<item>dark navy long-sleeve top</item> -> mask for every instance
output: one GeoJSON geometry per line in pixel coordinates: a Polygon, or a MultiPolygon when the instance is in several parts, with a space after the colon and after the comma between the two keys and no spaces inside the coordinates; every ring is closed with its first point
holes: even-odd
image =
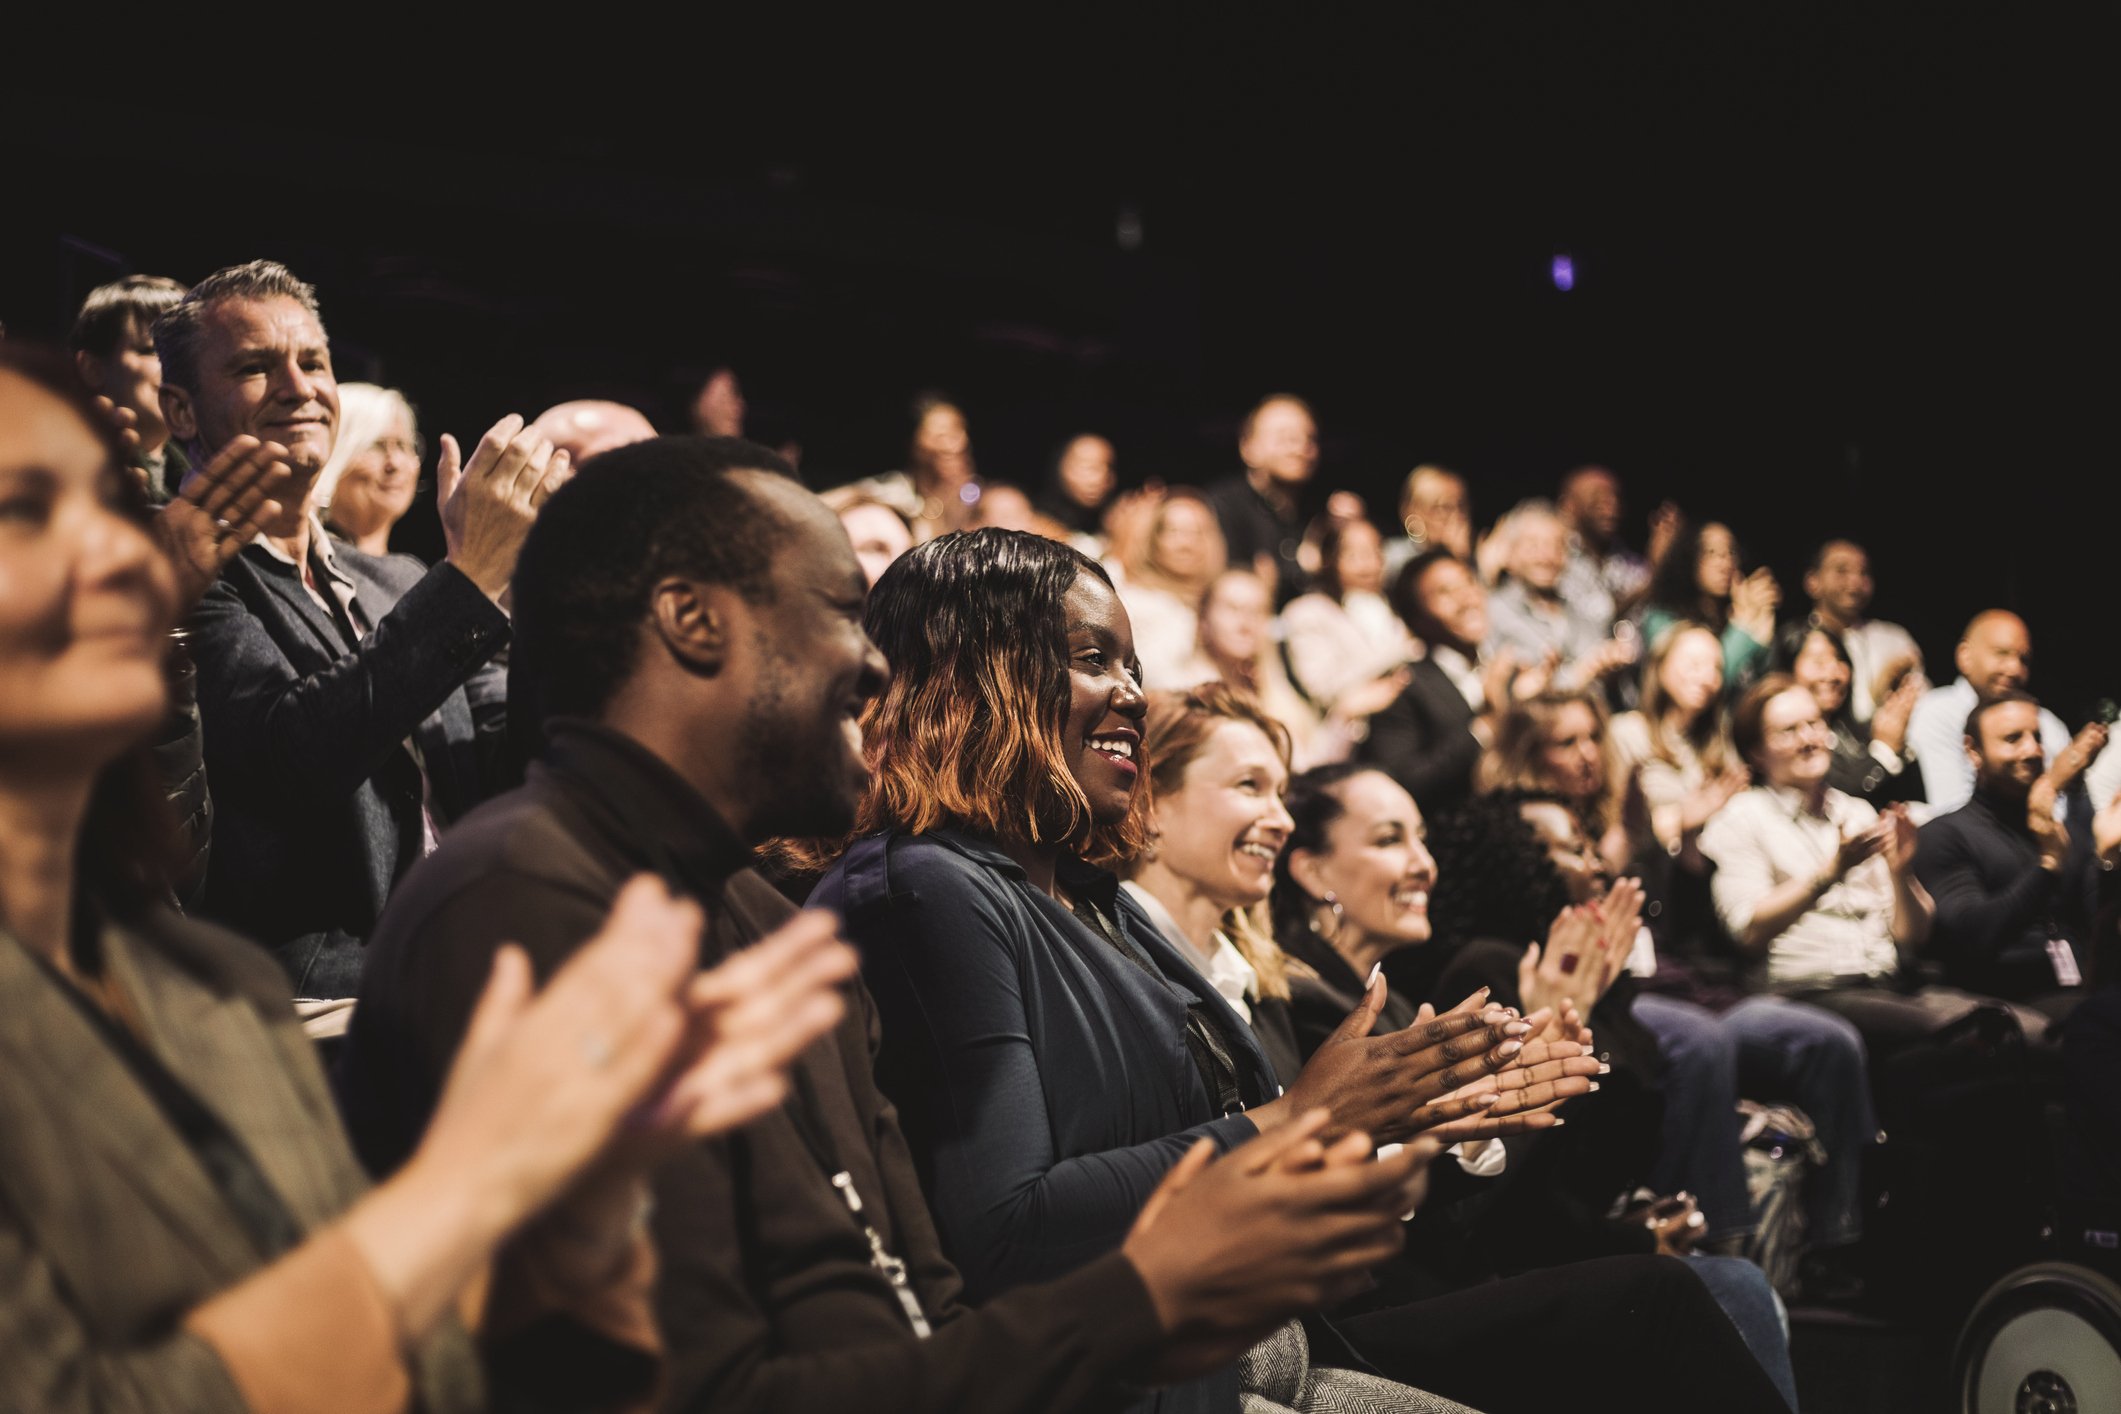
{"type": "Polygon", "coordinates": [[[1229,1045],[1248,1105],[1278,1093],[1270,1063],[1247,1027],[1103,871],[1064,857],[1060,882],[1112,918],[1153,974],[1028,880],[1022,869],[989,840],[944,830],[861,840],[819,884],[810,902],[840,911],[883,1022],[876,1078],[896,1106],[946,1248],[976,1299],[1064,1273],[1118,1247],[1148,1196],[1170,1167],[1203,1135],[1226,1149],[1257,1134],[1244,1114],[1220,1115],[1186,1045],[1187,1008],[1202,1006],[1229,1045]]]}

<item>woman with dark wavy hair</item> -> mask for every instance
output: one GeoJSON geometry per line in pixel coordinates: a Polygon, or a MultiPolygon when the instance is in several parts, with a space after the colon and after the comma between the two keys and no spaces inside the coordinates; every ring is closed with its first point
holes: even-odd
{"type": "MultiPolygon", "coordinates": [[[[1580,1093],[1596,1063],[1558,1047],[1536,1066],[1520,1040],[1528,1026],[1489,1009],[1370,1039],[1383,988],[1373,986],[1341,1035],[1322,1048],[1284,1095],[1247,1025],[1099,863],[1130,857],[1144,842],[1143,697],[1129,619],[1102,567],[1064,545],[1017,532],[987,530],[939,538],[896,561],[872,593],[866,629],[893,664],[893,680],[860,722],[875,782],[858,815],[857,837],[812,896],[844,916],[882,1020],[877,1077],[898,1108],[945,1245],[975,1297],[1069,1270],[1118,1246],[1157,1182],[1198,1138],[1227,1148],[1317,1105],[1330,1109],[1338,1126],[1409,1144],[1423,1163],[1443,1138],[1480,1137],[1507,1123],[1514,1098],[1490,1100],[1467,1084],[1513,1062],[1555,1088],[1519,1096],[1580,1093]]],[[[1523,1329],[1494,1309],[1501,1298],[1471,1295],[1448,1311],[1408,1307],[1351,1319],[1338,1327],[1391,1376],[1430,1384],[1491,1410],[1549,1408],[1557,1394],[1479,1357],[1523,1329]]],[[[1157,1409],[1235,1410],[1240,1378],[1231,1369],[1155,1396],[1157,1409]]],[[[1359,1363],[1333,1326],[1306,1322],[1301,1338],[1314,1368],[1359,1363]]],[[[1692,1298],[1659,1278],[1637,1295],[1676,1308],[1692,1298]]],[[[1698,1376],[1745,1399],[1744,1374],[1698,1376]]],[[[1263,1347],[1246,1356],[1247,1381],[1262,1376],[1263,1347]]],[[[1419,1407],[1404,1388],[1379,1407],[1419,1407]]]]}

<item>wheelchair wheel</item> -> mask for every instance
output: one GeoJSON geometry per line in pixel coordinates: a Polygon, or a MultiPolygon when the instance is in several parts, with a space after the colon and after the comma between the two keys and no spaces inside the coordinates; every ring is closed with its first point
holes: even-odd
{"type": "Polygon", "coordinates": [[[2096,1411],[2121,1411],[2121,1286],[2086,1268],[2052,1261],[2024,1267],[2003,1278],[1980,1299],[1963,1328],[1953,1356],[1953,1382],[1963,1414],[2092,1414],[2096,1411]]]}

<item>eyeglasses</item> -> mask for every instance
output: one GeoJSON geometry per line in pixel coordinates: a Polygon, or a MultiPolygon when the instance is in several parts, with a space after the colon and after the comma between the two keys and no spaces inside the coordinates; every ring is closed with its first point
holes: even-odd
{"type": "Polygon", "coordinates": [[[417,437],[408,440],[394,437],[379,438],[371,448],[387,457],[399,455],[409,456],[416,461],[424,461],[425,449],[424,439],[417,437]]]}

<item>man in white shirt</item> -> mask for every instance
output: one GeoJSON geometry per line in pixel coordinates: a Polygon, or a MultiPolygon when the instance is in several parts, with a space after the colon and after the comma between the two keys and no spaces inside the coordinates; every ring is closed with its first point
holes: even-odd
{"type": "Polygon", "coordinates": [[[1812,603],[1812,622],[1839,635],[1848,650],[1852,668],[1851,707],[1858,722],[1868,722],[1890,689],[1890,680],[1907,671],[1922,675],[1923,657],[1913,637],[1900,625],[1866,617],[1875,590],[1866,550],[1850,540],[1834,539],[1821,544],[1807,569],[1803,585],[1812,603]]]}
{"type": "MultiPolygon", "coordinates": [[[[1972,798],[1975,770],[1963,747],[1965,725],[1975,706],[2027,688],[2032,650],[2029,632],[2023,620],[2007,610],[1991,609],[1977,615],[1967,626],[1954,654],[1960,677],[1948,686],[1933,688],[1918,701],[1909,720],[1907,747],[1922,767],[1929,819],[1955,810],[1972,798]]],[[[2043,708],[2039,713],[2041,739],[2047,760],[2058,760],[2070,743],[2070,732],[2055,714],[2043,708]]]]}

